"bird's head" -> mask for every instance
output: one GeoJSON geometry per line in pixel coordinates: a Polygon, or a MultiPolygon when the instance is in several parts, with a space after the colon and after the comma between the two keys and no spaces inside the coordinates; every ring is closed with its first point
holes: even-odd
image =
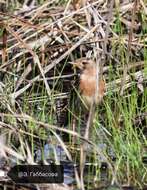
{"type": "Polygon", "coordinates": [[[95,62],[93,60],[84,58],[79,58],[81,59],[78,59],[74,62],[70,63],[72,64],[74,68],[77,68],[82,71],[86,69],[86,70],[89,69],[87,70],[94,68],[95,66],[95,62]]]}

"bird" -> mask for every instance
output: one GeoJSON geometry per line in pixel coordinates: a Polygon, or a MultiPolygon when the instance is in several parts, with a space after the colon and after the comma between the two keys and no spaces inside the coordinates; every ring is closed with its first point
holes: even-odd
{"type": "MultiPolygon", "coordinates": [[[[75,60],[72,64],[72,65],[80,70],[79,84],[79,88],[82,99],[87,110],[84,109],[84,121],[86,118],[86,123],[84,123],[84,130],[82,130],[82,125],[80,128],[80,132],[84,139],[90,139],[92,136],[92,128],[95,115],[96,111],[96,107],[102,100],[104,96],[105,90],[105,82],[102,78],[100,73],[98,69],[98,66],[94,60],[86,58],[82,58],[75,60]]],[[[84,169],[86,161],[87,152],[84,150],[87,150],[87,142],[83,141],[80,146],[80,174],[81,188],[84,189],[84,169]]],[[[76,142],[76,139],[73,139],[73,142],[76,142]]],[[[76,106],[79,107],[81,106],[76,106]]]]}
{"type": "Polygon", "coordinates": [[[101,102],[102,102],[105,92],[106,88],[105,82],[100,73],[98,73],[98,71],[96,63],[94,60],[85,58],[80,58],[73,62],[72,65],[80,70],[80,73],[79,88],[82,99],[84,102],[86,108],[87,106],[88,110],[93,102],[94,102],[95,105],[97,105],[101,102]]]}

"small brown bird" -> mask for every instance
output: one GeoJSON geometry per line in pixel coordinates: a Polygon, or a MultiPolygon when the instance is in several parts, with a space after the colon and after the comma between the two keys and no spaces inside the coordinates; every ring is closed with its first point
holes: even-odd
{"type": "MultiPolygon", "coordinates": [[[[81,136],[84,136],[85,139],[87,139],[91,138],[92,131],[93,121],[95,115],[95,111],[96,105],[100,103],[104,95],[105,89],[105,83],[102,79],[99,72],[96,64],[95,61],[83,58],[76,60],[72,65],[80,69],[81,73],[80,76],[79,87],[82,99],[84,102],[86,109],[87,107],[86,113],[84,109],[84,113],[83,111],[86,121],[86,126],[84,123],[84,131],[83,131],[81,126],[80,130],[81,128],[81,136]],[[88,111],[88,119],[87,116],[87,109],[88,111]]],[[[84,189],[84,169],[86,160],[87,152],[85,151],[87,148],[87,142],[85,141],[81,144],[80,149],[80,171],[81,189],[84,189]]],[[[73,139],[73,142],[76,142],[76,139],[73,139]]],[[[74,131],[77,128],[73,128],[74,131]]]]}
{"type": "Polygon", "coordinates": [[[86,59],[84,58],[80,58],[82,59],[78,59],[75,63],[74,61],[73,66],[74,66],[80,69],[81,73],[80,76],[80,82],[79,87],[82,98],[87,107],[91,107],[90,106],[93,102],[94,100],[95,105],[99,104],[103,98],[105,91],[105,84],[104,80],[100,77],[100,74],[98,74],[96,64],[93,60],[86,59]]]}

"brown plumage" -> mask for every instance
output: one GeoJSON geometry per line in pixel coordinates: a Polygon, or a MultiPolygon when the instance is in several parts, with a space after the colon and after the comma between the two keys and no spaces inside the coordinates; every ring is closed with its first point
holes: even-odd
{"type": "Polygon", "coordinates": [[[73,65],[81,70],[80,81],[79,87],[82,98],[87,106],[89,107],[92,104],[93,100],[96,105],[100,103],[103,98],[105,91],[105,83],[103,79],[100,76],[97,71],[96,64],[93,60],[84,59],[82,58],[83,59],[78,59],[77,61],[73,63],[73,65]]]}

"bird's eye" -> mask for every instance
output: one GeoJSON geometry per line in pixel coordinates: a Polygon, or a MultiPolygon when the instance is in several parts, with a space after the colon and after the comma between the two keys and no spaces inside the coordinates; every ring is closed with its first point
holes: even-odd
{"type": "Polygon", "coordinates": [[[88,63],[88,61],[84,60],[86,61],[82,61],[83,66],[84,65],[87,65],[88,63]]]}

